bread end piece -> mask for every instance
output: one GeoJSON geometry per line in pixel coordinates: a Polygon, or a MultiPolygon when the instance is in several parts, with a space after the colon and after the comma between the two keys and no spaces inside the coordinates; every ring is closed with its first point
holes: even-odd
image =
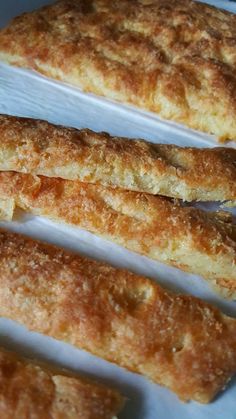
{"type": "Polygon", "coordinates": [[[98,384],[84,378],[77,377],[64,370],[64,371],[55,368],[51,368],[47,365],[42,363],[37,363],[0,348],[0,414],[1,418],[8,419],[18,418],[25,419],[32,417],[36,419],[48,419],[52,418],[75,419],[114,419],[116,414],[121,410],[124,404],[124,399],[118,392],[107,387],[98,384]]]}

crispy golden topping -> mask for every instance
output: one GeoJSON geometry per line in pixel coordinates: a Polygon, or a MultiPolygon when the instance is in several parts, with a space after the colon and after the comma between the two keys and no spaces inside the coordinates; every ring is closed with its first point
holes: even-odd
{"type": "Polygon", "coordinates": [[[87,91],[123,102],[128,102],[145,109],[159,113],[162,117],[184,123],[193,128],[216,134],[222,139],[236,139],[236,18],[234,14],[192,0],[113,0],[64,0],[14,19],[10,26],[0,32],[0,58],[12,64],[35,69],[49,76],[74,84],[87,91]]]}
{"type": "Polygon", "coordinates": [[[163,197],[111,188],[74,181],[10,172],[0,172],[0,195],[4,202],[4,208],[9,208],[12,215],[12,205],[37,215],[45,216],[53,220],[71,224],[92,232],[104,238],[115,242],[131,250],[168,264],[175,266],[183,270],[200,275],[209,280],[211,285],[217,285],[218,291],[228,298],[236,298],[236,227],[229,212],[209,213],[196,208],[183,206],[179,203],[163,197]],[[10,200],[10,205],[6,205],[6,200],[10,200]]]}
{"type": "Polygon", "coordinates": [[[30,419],[28,418],[40,419],[115,419],[114,415],[119,411],[123,403],[122,397],[115,391],[82,378],[78,378],[74,377],[67,372],[60,372],[41,365],[28,361],[0,348],[0,417],[3,419],[30,419]]]}
{"type": "Polygon", "coordinates": [[[230,378],[236,371],[236,320],[225,316],[212,306],[194,297],[181,295],[175,295],[143,277],[65,251],[12,233],[0,231],[0,315],[16,320],[33,330],[64,340],[119,365],[142,374],[152,380],[173,390],[183,400],[193,399],[203,403],[209,402],[226,384],[230,378]]]}
{"type": "Polygon", "coordinates": [[[194,200],[209,201],[231,201],[234,205],[236,201],[236,149],[219,147],[211,149],[187,148],[163,144],[154,144],[139,140],[130,141],[124,138],[112,137],[105,133],[96,133],[87,129],[79,130],[58,126],[39,120],[0,115],[0,170],[14,171],[100,184],[106,186],[117,186],[121,188],[155,194],[159,194],[190,201],[194,200]]]}

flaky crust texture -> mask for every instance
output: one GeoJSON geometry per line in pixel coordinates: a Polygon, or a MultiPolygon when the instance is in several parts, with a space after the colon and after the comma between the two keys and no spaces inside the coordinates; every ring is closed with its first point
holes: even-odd
{"type": "Polygon", "coordinates": [[[194,297],[173,294],[163,289],[151,281],[127,271],[113,268],[105,264],[74,255],[55,247],[37,242],[19,235],[1,231],[0,236],[0,315],[16,320],[33,330],[61,339],[129,369],[142,374],[174,391],[183,400],[193,399],[203,403],[210,401],[236,371],[236,320],[225,316],[212,306],[194,297]]]}
{"type": "Polygon", "coordinates": [[[28,418],[40,419],[114,419],[114,416],[122,406],[123,402],[122,397],[115,391],[82,378],[77,378],[63,374],[38,365],[0,348],[0,415],[2,419],[30,419],[28,418]]]}
{"type": "Polygon", "coordinates": [[[211,149],[184,148],[173,145],[154,144],[139,140],[130,141],[124,138],[112,137],[105,133],[96,133],[87,129],[79,130],[58,126],[39,120],[0,115],[0,170],[10,170],[48,176],[101,184],[105,186],[117,186],[121,188],[180,198],[187,201],[197,200],[206,201],[233,201],[236,205],[236,149],[224,148],[220,147],[211,149]]]}
{"type": "Polygon", "coordinates": [[[54,78],[76,85],[84,90],[159,113],[162,117],[175,120],[196,129],[216,134],[222,139],[236,139],[236,34],[235,30],[236,18],[234,14],[191,0],[100,0],[64,0],[14,19],[10,26],[0,32],[0,59],[15,65],[34,69],[54,78]]]}
{"type": "Polygon", "coordinates": [[[227,298],[236,298],[236,228],[228,212],[209,213],[192,207],[184,207],[179,203],[163,197],[134,192],[108,188],[96,185],[60,179],[10,172],[0,172],[0,195],[5,209],[9,208],[13,211],[8,218],[12,218],[15,206],[37,215],[45,216],[58,222],[68,223],[80,227],[96,234],[106,239],[111,240],[129,249],[186,271],[201,275],[210,281],[211,285],[216,286],[219,292],[227,298]]]}

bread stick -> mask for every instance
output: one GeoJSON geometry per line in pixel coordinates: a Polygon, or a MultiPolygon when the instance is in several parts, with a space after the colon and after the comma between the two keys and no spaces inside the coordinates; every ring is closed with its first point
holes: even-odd
{"type": "Polygon", "coordinates": [[[101,386],[85,379],[76,377],[71,375],[66,371],[62,371],[50,368],[25,359],[13,353],[0,348],[0,417],[3,419],[30,419],[28,418],[40,419],[115,419],[115,416],[122,407],[124,401],[119,393],[104,386],[101,386]]]}
{"type": "Polygon", "coordinates": [[[186,0],[120,0],[115,2],[110,0],[64,0],[18,17],[13,20],[8,27],[0,31],[0,59],[10,64],[35,70],[48,76],[77,86],[83,90],[124,103],[129,103],[141,108],[157,113],[162,117],[182,123],[192,128],[214,134],[222,140],[236,139],[236,39],[235,30],[236,18],[234,14],[196,1],[186,0]]]}
{"type": "Polygon", "coordinates": [[[0,120],[0,170],[14,171],[82,181],[154,194],[159,194],[181,199],[187,201],[230,201],[236,203],[236,149],[224,148],[203,149],[193,148],[184,148],[173,145],[159,144],[154,144],[143,141],[112,137],[105,133],[96,133],[89,130],[79,130],[53,125],[44,121],[1,115],[0,120]]]}
{"type": "Polygon", "coordinates": [[[236,370],[236,320],[223,315],[218,309],[192,296],[176,295],[162,288],[150,280],[127,271],[114,268],[108,265],[73,254],[53,246],[34,241],[28,238],[1,230],[0,235],[0,315],[18,321],[30,329],[70,343],[116,364],[144,375],[153,381],[167,387],[173,391],[183,400],[193,399],[202,403],[207,403],[224,387],[236,370]]]}
{"type": "Polygon", "coordinates": [[[230,213],[225,212],[215,213],[208,213],[202,210],[191,207],[184,207],[167,198],[140,193],[102,187],[97,185],[59,179],[36,176],[11,172],[0,172],[0,195],[4,202],[5,207],[10,208],[10,215],[15,206],[34,214],[47,217],[55,221],[75,225],[121,245],[133,251],[189,272],[201,275],[226,298],[236,298],[236,226],[231,222],[230,213]],[[11,200],[9,207],[5,203],[7,199],[11,200]]]}

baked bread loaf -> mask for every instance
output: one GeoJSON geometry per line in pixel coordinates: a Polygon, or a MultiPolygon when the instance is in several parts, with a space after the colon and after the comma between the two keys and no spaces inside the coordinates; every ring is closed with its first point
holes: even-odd
{"type": "Polygon", "coordinates": [[[225,316],[218,309],[192,296],[176,295],[166,290],[149,280],[124,270],[116,269],[105,264],[75,255],[53,246],[34,241],[28,238],[1,230],[0,235],[0,315],[18,321],[30,329],[68,342],[128,369],[143,374],[155,382],[167,387],[176,393],[183,400],[193,399],[202,403],[207,403],[224,387],[236,370],[236,320],[225,316]]]}
{"type": "Polygon", "coordinates": [[[123,404],[123,400],[119,393],[115,391],[82,378],[75,378],[65,371],[60,371],[52,370],[45,366],[38,365],[34,362],[24,359],[15,354],[6,351],[1,348],[0,351],[0,417],[3,419],[30,419],[28,418],[40,419],[115,419],[115,416],[121,408],[123,404]]]}
{"type": "Polygon", "coordinates": [[[1,115],[0,120],[0,170],[9,170],[82,181],[101,184],[105,186],[116,186],[127,189],[179,198],[188,201],[196,200],[207,201],[230,201],[236,205],[236,149],[224,148],[203,149],[193,148],[182,148],[174,145],[154,144],[139,140],[130,141],[123,138],[111,137],[105,133],[97,133],[87,130],[80,130],[52,125],[43,121],[1,115]]]}
{"type": "Polygon", "coordinates": [[[234,14],[192,0],[89,0],[63,0],[36,11],[24,14],[14,19],[8,27],[0,31],[0,59],[11,64],[36,70],[50,77],[76,85],[85,91],[105,96],[114,100],[130,104],[158,113],[161,117],[183,123],[192,128],[214,134],[222,140],[236,138],[236,37],[235,32],[236,18],[234,14]]]}
{"type": "Polygon", "coordinates": [[[72,224],[99,235],[104,238],[115,242],[131,250],[157,260],[177,267],[183,270],[204,276],[225,298],[236,298],[236,227],[232,222],[230,212],[209,213],[193,207],[184,207],[179,203],[163,197],[134,192],[108,188],[96,185],[54,178],[43,177],[11,172],[0,172],[0,195],[5,207],[9,207],[12,212],[7,218],[11,217],[16,206],[37,215],[45,216],[55,221],[72,224]],[[5,204],[9,198],[10,204],[5,204]]]}

